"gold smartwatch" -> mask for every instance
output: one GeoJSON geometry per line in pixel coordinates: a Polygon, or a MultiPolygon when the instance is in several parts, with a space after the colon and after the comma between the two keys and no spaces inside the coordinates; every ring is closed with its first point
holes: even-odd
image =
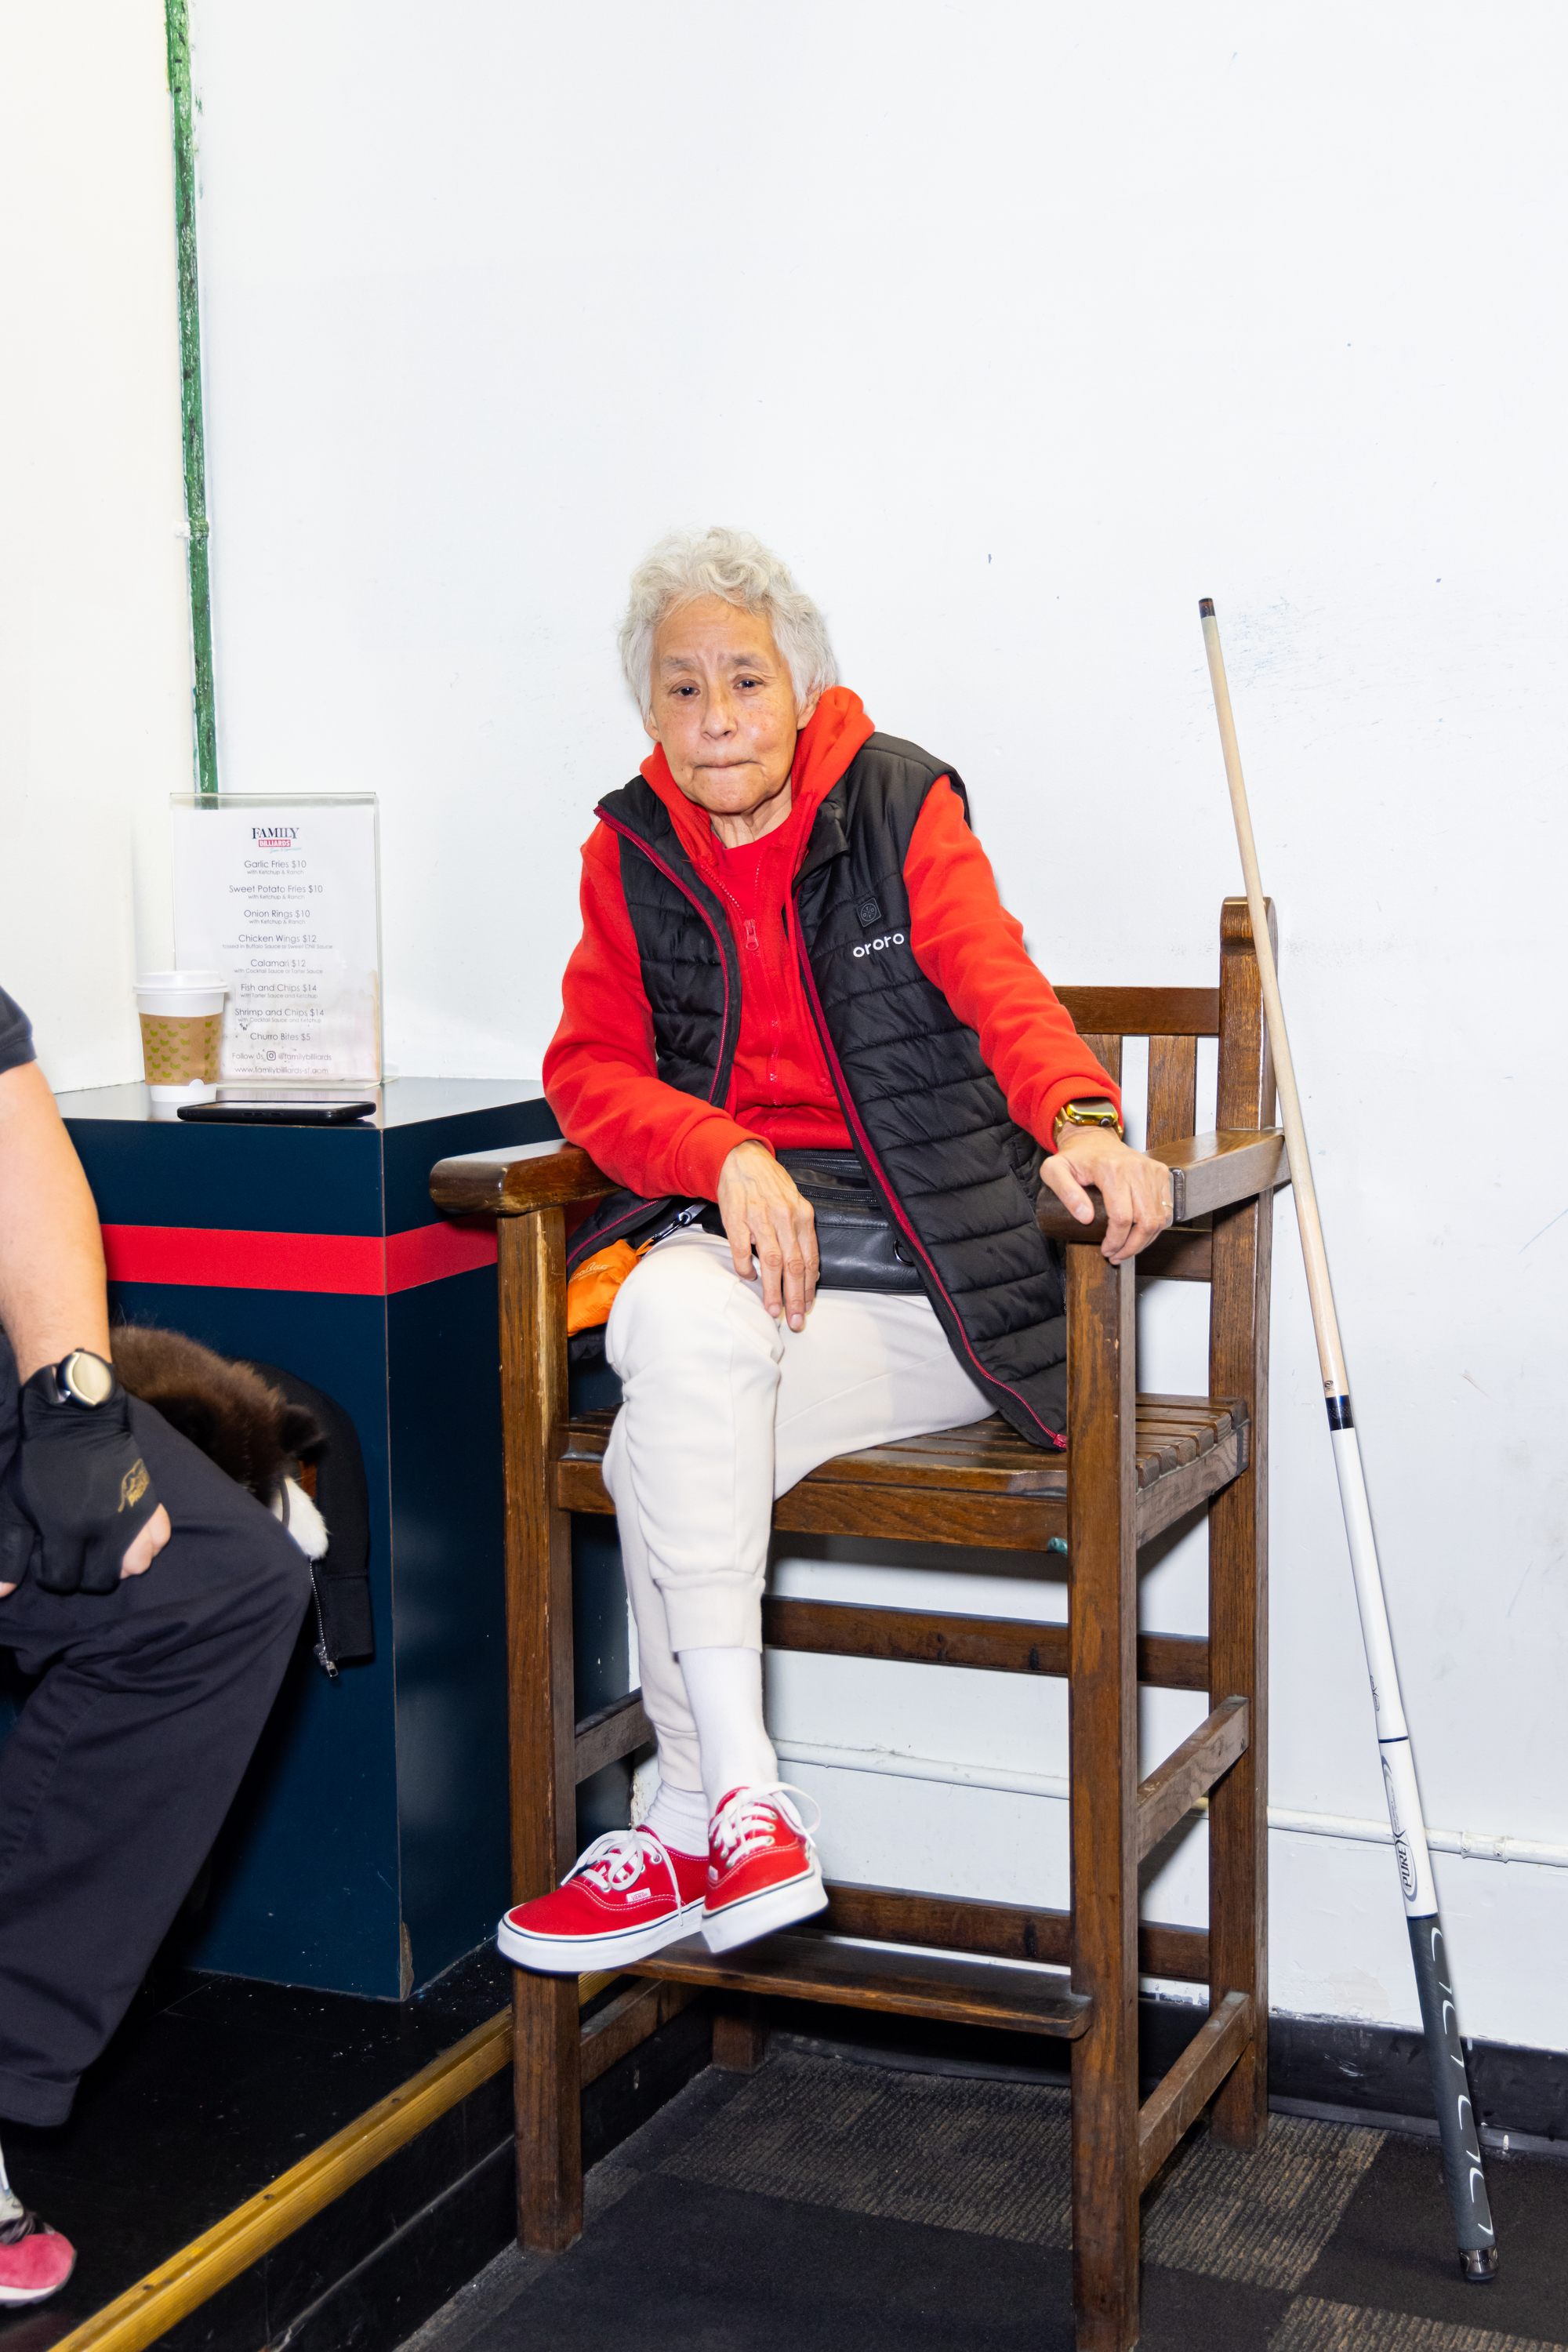
{"type": "Polygon", "coordinates": [[[1066,1125],[1113,1129],[1119,1139],[1124,1138],[1123,1123],[1113,1104],[1106,1097],[1068,1101],[1057,1114],[1053,1125],[1052,1141],[1054,1149],[1059,1148],[1060,1130],[1066,1125]]]}

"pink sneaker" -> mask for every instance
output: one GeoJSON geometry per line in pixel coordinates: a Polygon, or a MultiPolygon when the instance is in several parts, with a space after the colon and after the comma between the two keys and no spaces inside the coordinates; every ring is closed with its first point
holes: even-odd
{"type": "Polygon", "coordinates": [[[784,1795],[786,1783],[759,1788],[738,1787],[721,1799],[711,1821],[702,1933],[710,1951],[722,1952],[781,1929],[826,1908],[827,1900],[815,1848],[805,1826],[784,1795]]]}
{"type": "Polygon", "coordinates": [[[52,2295],[68,2282],[75,2266],[76,2252],[72,2244],[30,2212],[24,2210],[9,2220],[0,2219],[0,2307],[33,2304],[52,2295]]]}
{"type": "Polygon", "coordinates": [[[628,1967],[694,1930],[700,1923],[707,1874],[707,1862],[668,1849],[652,1832],[641,1829],[614,1832],[595,1841],[555,1891],[510,1910],[499,1925],[497,1939],[501,1955],[529,1969],[553,1974],[574,1974],[628,1967]]]}

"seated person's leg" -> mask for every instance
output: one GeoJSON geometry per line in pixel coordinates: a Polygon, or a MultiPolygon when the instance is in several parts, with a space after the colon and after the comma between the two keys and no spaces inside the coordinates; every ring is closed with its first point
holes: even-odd
{"type": "Polygon", "coordinates": [[[109,1595],[46,1593],[31,1576],[0,1604],[0,1642],[14,1649],[25,1672],[43,1676],[0,1753],[0,2116],[48,2126],[68,2115],[77,2079],[116,2026],[216,1835],[273,1701],[310,1594],[308,1565],[299,1549],[268,1512],[145,1405],[132,1401],[132,1427],[174,1530],[146,1575],[125,1579],[109,1595]]]}
{"type": "MultiPolygon", "coordinates": [[[[773,1500],[831,1456],[985,1417],[987,1402],[963,1371],[928,1302],[919,1297],[823,1289],[799,1331],[767,1318],[777,1345],[777,1379],[766,1452],[773,1457],[767,1527],[773,1500]]],[[[743,1768],[752,1738],[774,1754],[763,1728],[760,1655],[749,1649],[697,1644],[679,1647],[679,1658],[700,1734],[705,1787],[715,1807],[702,1933],[712,1949],[728,1950],[807,1917],[826,1902],[816,1854],[799,1813],[774,1782],[749,1779],[743,1768]]],[[[754,1583],[759,1612],[766,1557],[766,1528],[754,1583]]],[[[737,1454],[748,1438],[737,1422],[737,1454]]],[[[755,1284],[737,1286],[755,1297],[755,1284]]]]}
{"type": "Polygon", "coordinates": [[[643,1828],[597,1842],[562,1890],[509,1912],[500,1930],[500,1949],[521,1965],[559,1974],[634,1962],[702,1925],[712,1813],[718,1798],[738,1784],[773,1786],[778,1767],[762,1719],[761,1596],[771,1517],[773,1414],[777,1386],[778,1333],[751,1286],[735,1277],[727,1244],[685,1235],[651,1252],[618,1292],[605,1339],[610,1362],[622,1377],[625,1401],[605,1456],[605,1478],[616,1507],[627,1590],[637,1630],[642,1696],[658,1742],[660,1790],[643,1828]],[[701,1667],[689,1676],[676,1655],[677,1623],[684,1639],[704,1639],[701,1667]]]}
{"type": "Polygon", "coordinates": [[[605,1461],[605,1481],[616,1503],[627,1587],[637,1631],[643,1698],[658,1739],[660,1786],[642,1832],[663,1850],[602,1858],[588,1868],[605,1881],[514,1910],[502,1926],[501,1949],[527,1966],[564,1970],[642,1957],[691,1929],[691,1896],[680,1897],[681,1864],[707,1846],[718,1877],[704,1892],[703,1932],[717,1949],[775,1930],[822,1907],[821,1877],[797,1811],[779,1792],[778,1766],[762,1714],[761,1610],[773,1497],[834,1454],[984,1417],[989,1405],[961,1369],[927,1302],[912,1297],[823,1291],[802,1332],[793,1333],[764,1312],[758,1285],[736,1277],[727,1243],[687,1234],[653,1251],[618,1292],[605,1341],[625,1392],[605,1461]]]}
{"type": "MultiPolygon", "coordinates": [[[[774,1423],[784,1349],[782,1328],[763,1309],[756,1285],[737,1278],[726,1241],[682,1235],[652,1253],[618,1293],[605,1338],[608,1359],[622,1377],[624,1400],[605,1460],[605,1477],[616,1502],[641,1654],[646,1619],[655,1657],[676,1655],[687,1703],[677,1721],[695,1725],[701,1788],[710,1814],[732,1788],[774,1784],[778,1765],[763,1721],[761,1607],[771,1528],[774,1423]]],[[[660,1780],[676,1759],[650,1705],[660,1737],[660,1780]]],[[[692,1759],[688,1739],[677,1765],[683,1786],[692,1759]]]]}
{"type": "Polygon", "coordinates": [[[735,1277],[727,1242],[686,1235],[654,1251],[618,1293],[605,1339],[611,1360],[623,1378],[624,1401],[605,1458],[605,1479],[616,1501],[627,1581],[644,1660],[645,1703],[660,1736],[660,1780],[693,1786],[692,1730],[700,1744],[701,1781],[710,1810],[735,1785],[767,1786],[778,1769],[762,1719],[761,1609],[774,1498],[831,1455],[985,1417],[989,1403],[963,1371],[926,1299],[917,1296],[822,1290],[803,1330],[794,1333],[763,1309],[758,1284],[735,1277]]]}
{"type": "Polygon", "coordinates": [[[988,1419],[994,1409],[984,1392],[969,1379],[923,1295],[822,1290],[803,1333],[785,1333],[774,1433],[774,1496],[781,1495],[832,1456],[988,1419]]]}

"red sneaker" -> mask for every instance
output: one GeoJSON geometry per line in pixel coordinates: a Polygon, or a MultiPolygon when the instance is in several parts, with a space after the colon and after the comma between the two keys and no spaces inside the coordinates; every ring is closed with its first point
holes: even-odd
{"type": "Polygon", "coordinates": [[[510,1910],[500,1924],[496,1941],[503,1956],[521,1966],[544,1973],[571,1974],[628,1967],[698,1927],[701,1916],[707,1873],[706,1861],[668,1849],[651,1832],[639,1829],[610,1832],[589,1846],[556,1891],[510,1910]]]}
{"type": "Polygon", "coordinates": [[[0,2219],[0,2307],[33,2304],[52,2295],[70,2279],[77,2255],[72,2244],[30,2212],[23,2210],[9,2219],[0,2219]]]}
{"type": "Polygon", "coordinates": [[[724,1951],[781,1929],[825,1908],[827,1901],[814,1845],[805,1825],[784,1796],[785,1783],[760,1788],[737,1787],[721,1799],[711,1821],[702,1933],[710,1951],[724,1951]]]}

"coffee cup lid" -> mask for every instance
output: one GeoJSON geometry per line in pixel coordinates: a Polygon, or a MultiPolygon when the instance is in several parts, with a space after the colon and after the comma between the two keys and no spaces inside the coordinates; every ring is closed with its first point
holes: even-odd
{"type": "Polygon", "coordinates": [[[226,989],[226,975],[223,971],[215,969],[183,969],[172,971],[153,971],[139,975],[134,982],[137,992],[148,993],[178,992],[226,989]]]}

